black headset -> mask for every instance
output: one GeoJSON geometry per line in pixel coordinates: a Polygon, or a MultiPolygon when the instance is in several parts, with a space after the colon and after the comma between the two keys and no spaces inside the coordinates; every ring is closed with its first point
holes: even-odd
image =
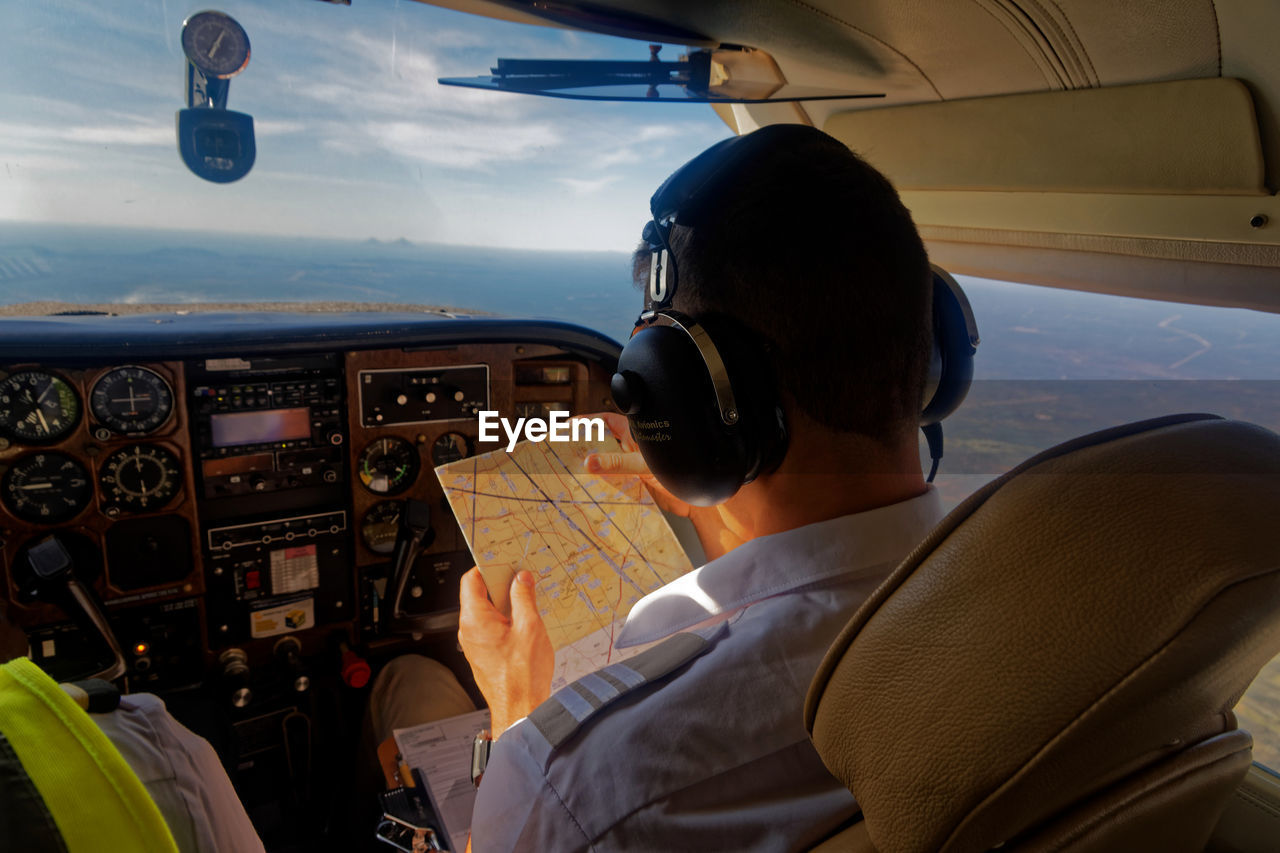
{"type": "MultiPolygon", "coordinates": [[[[764,149],[811,139],[822,132],[803,125],[771,125],[746,135],[729,138],[707,149],[667,178],[650,200],[651,219],[642,234],[650,249],[650,271],[644,307],[610,384],[614,402],[629,419],[630,431],[652,473],[669,492],[689,504],[707,506],[722,503],[758,476],[776,469],[787,452],[789,434],[768,343],[731,317],[717,314],[694,319],[670,308],[678,280],[676,260],[669,242],[674,224],[695,228],[703,215],[713,208],[721,185],[764,149]]],[[[961,404],[970,386],[978,335],[968,300],[952,276],[935,266],[933,302],[934,345],[920,422],[933,458],[932,480],[942,453],[941,421],[961,404]]]]}

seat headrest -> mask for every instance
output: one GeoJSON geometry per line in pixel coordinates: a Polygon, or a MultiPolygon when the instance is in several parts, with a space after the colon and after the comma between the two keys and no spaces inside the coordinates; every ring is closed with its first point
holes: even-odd
{"type": "Polygon", "coordinates": [[[1201,414],[1158,419],[1096,433],[1040,454],[972,495],[951,513],[864,604],[831,647],[809,690],[805,726],[828,768],[852,790],[862,807],[870,839],[880,851],[988,851],[1108,784],[1203,737],[1235,727],[1231,708],[1261,668],[1280,648],[1280,436],[1259,427],[1201,414]]]}

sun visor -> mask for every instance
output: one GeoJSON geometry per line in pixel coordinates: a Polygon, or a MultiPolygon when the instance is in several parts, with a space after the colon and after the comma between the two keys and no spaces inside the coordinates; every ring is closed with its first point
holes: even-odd
{"type": "Polygon", "coordinates": [[[648,102],[739,103],[750,104],[820,100],[883,98],[883,93],[861,93],[789,84],[767,52],[746,48],[691,50],[672,62],[659,59],[660,45],[651,45],[649,60],[584,60],[498,59],[488,76],[440,78],[439,84],[580,100],[648,102]]]}

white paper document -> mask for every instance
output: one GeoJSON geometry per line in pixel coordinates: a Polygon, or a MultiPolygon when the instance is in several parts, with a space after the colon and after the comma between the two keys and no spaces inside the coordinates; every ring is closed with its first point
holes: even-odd
{"type": "Polygon", "coordinates": [[[472,749],[475,735],[490,725],[489,711],[486,709],[412,727],[393,730],[393,734],[403,763],[411,769],[419,770],[426,783],[431,806],[442,823],[447,845],[455,853],[463,852],[467,842],[476,792],[471,780],[472,749]]]}

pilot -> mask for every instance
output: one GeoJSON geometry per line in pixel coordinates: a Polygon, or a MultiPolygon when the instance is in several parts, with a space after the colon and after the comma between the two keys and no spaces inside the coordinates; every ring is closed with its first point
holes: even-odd
{"type": "MultiPolygon", "coordinates": [[[[459,639],[491,711],[493,739],[471,819],[474,850],[804,849],[856,817],[859,809],[850,792],[829,774],[806,736],[801,712],[807,687],[829,645],[860,604],[942,517],[940,497],[922,476],[916,438],[931,349],[931,275],[926,253],[911,217],[888,180],[836,140],[813,128],[774,125],[714,146],[671,178],[692,186],[669,221],[652,223],[635,257],[636,282],[645,288],[664,260],[676,271],[672,309],[711,330],[718,345],[733,339],[739,368],[748,364],[750,380],[733,388],[746,394],[754,383],[780,411],[746,481],[716,506],[694,506],[664,489],[663,482],[679,482],[681,493],[707,496],[679,472],[650,477],[623,417],[610,420],[625,452],[588,458],[589,471],[645,477],[659,504],[691,519],[710,562],[639,600],[614,643],[616,647],[657,644],[550,695],[554,653],[534,601],[533,578],[525,571],[512,582],[510,618],[495,610],[476,569],[462,579],[459,639]]],[[[392,679],[425,697],[451,695],[450,676],[416,658],[403,658],[375,689],[375,705],[386,700],[392,679]]],[[[633,343],[650,330],[644,314],[633,343]]]]}

